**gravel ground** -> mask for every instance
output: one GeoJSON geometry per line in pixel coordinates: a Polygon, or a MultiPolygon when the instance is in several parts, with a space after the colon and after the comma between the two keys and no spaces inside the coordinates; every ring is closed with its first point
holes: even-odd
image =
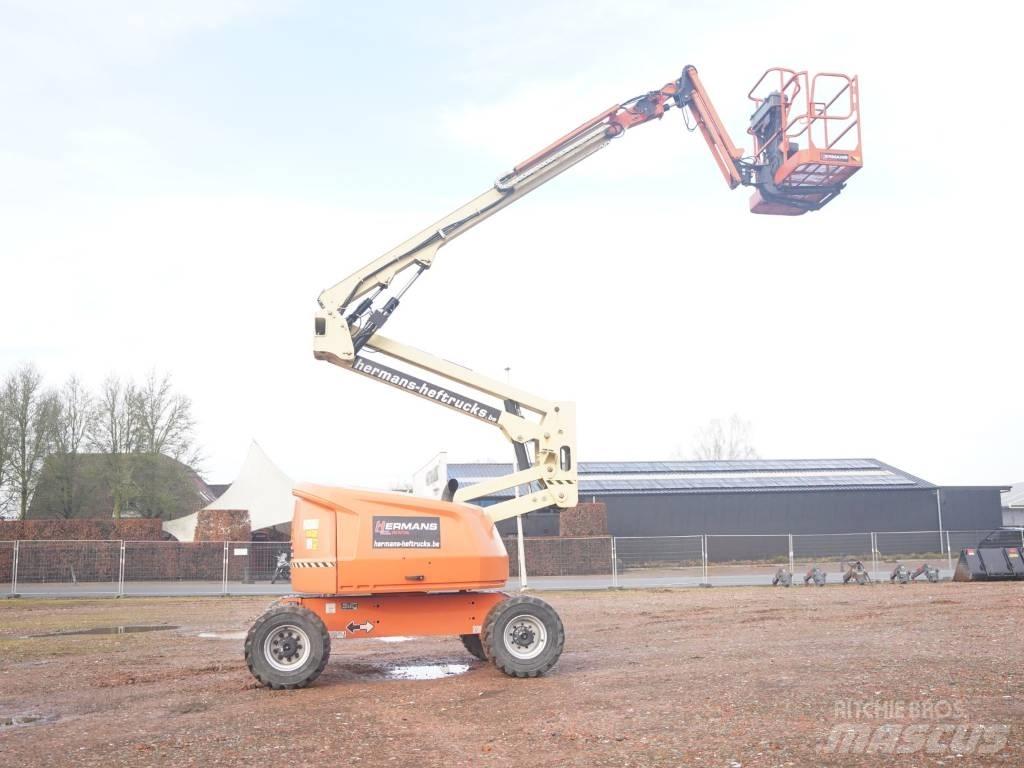
{"type": "Polygon", "coordinates": [[[782,589],[728,588],[542,594],[562,615],[569,636],[561,661],[549,676],[534,680],[512,680],[467,655],[456,638],[335,642],[333,659],[315,686],[299,691],[273,692],[256,686],[241,658],[242,633],[267,604],[267,598],[12,600],[0,602],[0,764],[14,766],[363,765],[442,766],[812,766],[1021,765],[1024,760],[1024,646],[1021,629],[1024,589],[1018,584],[959,584],[782,589]],[[135,634],[28,637],[40,633],[129,624],[174,625],[176,629],[135,634]]]}

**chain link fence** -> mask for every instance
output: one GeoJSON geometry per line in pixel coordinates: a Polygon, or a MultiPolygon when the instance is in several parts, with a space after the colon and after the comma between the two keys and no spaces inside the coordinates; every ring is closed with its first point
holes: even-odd
{"type": "Polygon", "coordinates": [[[288,565],[291,549],[289,542],[229,542],[227,547],[226,580],[226,591],[232,594],[261,594],[271,587],[286,591],[290,591],[290,569],[288,565]]]}
{"type": "Polygon", "coordinates": [[[661,586],[689,586],[704,583],[706,576],[704,537],[699,535],[685,536],[643,537],[615,537],[611,539],[614,556],[613,586],[631,588],[661,586]]]}
{"type": "Polygon", "coordinates": [[[225,542],[215,542],[134,541],[125,543],[125,565],[121,594],[134,595],[190,594],[225,594],[225,542]]]}
{"type": "Polygon", "coordinates": [[[778,569],[790,567],[789,535],[706,535],[707,562],[707,583],[713,585],[744,585],[754,583],[769,583],[778,569]]]}
{"type": "MultiPolygon", "coordinates": [[[[951,576],[959,554],[959,547],[954,554],[950,549],[947,539],[951,537],[951,532],[917,531],[915,532],[879,532],[875,534],[875,567],[877,578],[890,579],[893,572],[898,565],[902,564],[912,569],[924,564],[939,568],[941,575],[951,576]]],[[[976,546],[988,532],[958,532],[958,537],[966,542],[963,546],[976,546]]]]}
{"type": "Polygon", "coordinates": [[[860,562],[870,569],[873,563],[873,533],[842,533],[838,534],[800,534],[792,536],[793,546],[793,566],[791,570],[795,584],[814,584],[814,569],[824,576],[825,583],[841,582],[843,574],[847,571],[850,563],[860,562]]]}
{"type": "Polygon", "coordinates": [[[123,563],[122,558],[123,543],[118,541],[50,540],[21,540],[16,543],[12,593],[28,595],[119,595],[123,563]]]}
{"type": "Polygon", "coordinates": [[[513,537],[505,541],[509,557],[510,582],[513,588],[527,587],[541,589],[576,588],[607,588],[613,585],[613,541],[610,536],[591,537],[541,537],[525,539],[524,546],[526,579],[520,578],[517,540],[513,537]]]}
{"type": "MultiPolygon", "coordinates": [[[[939,569],[941,578],[951,578],[960,550],[988,541],[994,546],[1024,546],[1024,528],[1007,528],[994,531],[917,531],[822,534],[724,535],[719,534],[647,537],[541,537],[524,539],[525,577],[520,577],[517,541],[512,538],[505,541],[509,554],[509,589],[643,588],[708,585],[769,585],[780,569],[789,570],[794,584],[813,582],[809,575],[815,567],[827,583],[841,583],[852,564],[859,562],[874,581],[886,581],[899,563],[912,570],[926,564],[939,569]]],[[[225,542],[0,540],[0,593],[12,596],[286,594],[291,592],[288,542],[225,542]]]]}

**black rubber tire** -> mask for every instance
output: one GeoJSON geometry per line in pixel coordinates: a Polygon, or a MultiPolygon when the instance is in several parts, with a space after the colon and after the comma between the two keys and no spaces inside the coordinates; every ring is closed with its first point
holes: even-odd
{"type": "Polygon", "coordinates": [[[488,661],[481,639],[480,634],[465,634],[460,636],[463,645],[468,652],[473,656],[482,661],[488,661]]]}
{"type": "Polygon", "coordinates": [[[307,608],[294,604],[273,605],[254,623],[247,635],[244,648],[246,662],[251,673],[262,684],[275,690],[303,688],[311,683],[321,674],[330,656],[330,635],[322,620],[307,608]],[[301,629],[309,639],[310,652],[307,660],[297,669],[290,671],[276,670],[266,658],[264,650],[267,637],[274,629],[291,624],[301,629]]]}
{"type": "Polygon", "coordinates": [[[555,665],[563,650],[565,638],[564,627],[557,613],[550,605],[533,596],[519,595],[500,602],[491,609],[485,620],[480,637],[483,648],[487,656],[498,669],[510,676],[522,678],[542,676],[555,665]],[[547,644],[537,656],[531,659],[520,659],[513,655],[506,646],[505,631],[511,621],[522,616],[531,617],[542,624],[547,635],[547,644]]]}

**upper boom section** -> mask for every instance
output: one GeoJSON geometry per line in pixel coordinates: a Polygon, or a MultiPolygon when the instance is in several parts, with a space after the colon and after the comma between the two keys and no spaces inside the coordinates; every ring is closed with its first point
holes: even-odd
{"type": "MultiPolygon", "coordinates": [[[[727,183],[733,188],[744,182],[740,150],[736,148],[721,123],[693,67],[686,67],[679,79],[624,103],[612,106],[515,166],[478,197],[416,234],[322,293],[318,299],[321,309],[342,317],[351,314],[353,322],[362,317],[370,307],[356,304],[369,294],[375,295],[390,286],[395,277],[412,266],[421,271],[430,267],[437,252],[442,246],[602,148],[629,129],[661,117],[674,106],[687,108],[704,136],[727,183]]],[[[371,334],[353,334],[356,352],[371,334]]],[[[375,332],[380,327],[370,319],[366,330],[375,332]]],[[[351,360],[351,354],[346,349],[341,360],[351,360]]],[[[385,308],[382,321],[394,310],[385,308]]]]}
{"type": "MultiPolygon", "coordinates": [[[[604,111],[517,165],[476,198],[416,234],[325,291],[318,298],[321,309],[350,319],[349,326],[362,318],[372,306],[362,300],[372,293],[370,300],[390,286],[395,277],[410,267],[417,267],[416,276],[430,267],[439,248],[576,164],[635,126],[660,118],[672,107],[684,108],[704,138],[717,165],[730,189],[744,184],[759,190],[751,204],[753,212],[793,215],[820,208],[838,194],[847,180],[861,166],[858,85],[856,77],[827,73],[816,75],[780,68],[768,69],[748,95],[757,104],[748,131],[755,141],[754,156],[746,159],[729,136],[694,67],[686,66],[677,80],[604,111]],[[838,151],[837,142],[856,138],[854,151],[838,151]]],[[[401,293],[362,325],[362,333],[353,333],[355,353],[397,306],[401,293]]],[[[351,360],[352,354],[343,349],[342,360],[351,360]]]]}

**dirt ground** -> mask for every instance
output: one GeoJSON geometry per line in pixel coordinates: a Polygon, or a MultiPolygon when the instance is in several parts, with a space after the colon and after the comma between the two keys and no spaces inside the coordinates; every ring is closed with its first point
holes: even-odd
{"type": "Polygon", "coordinates": [[[425,638],[399,642],[335,640],[332,659],[318,682],[306,690],[274,692],[256,686],[242,659],[241,634],[269,602],[266,598],[8,600],[0,602],[0,764],[7,766],[232,766],[237,765],[562,766],[1021,765],[1024,760],[1024,588],[1018,584],[938,584],[722,589],[541,593],[561,613],[567,629],[566,649],[557,667],[545,678],[517,681],[470,657],[456,638],[425,638]],[[28,637],[53,631],[137,624],[174,624],[178,629],[137,634],[28,637]]]}

